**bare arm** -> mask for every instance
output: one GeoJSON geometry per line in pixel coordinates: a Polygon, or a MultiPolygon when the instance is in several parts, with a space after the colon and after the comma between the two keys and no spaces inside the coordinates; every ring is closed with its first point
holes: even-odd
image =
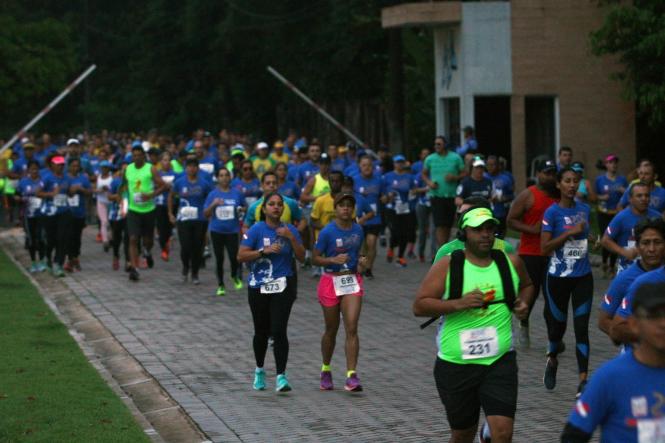
{"type": "Polygon", "coordinates": [[[312,193],[315,181],[315,177],[311,177],[307,182],[301,194],[300,200],[303,204],[307,204],[316,200],[316,197],[312,196],[311,193],[312,193]]]}
{"type": "Polygon", "coordinates": [[[612,320],[610,327],[609,332],[610,337],[616,342],[621,343],[632,343],[637,342],[639,336],[635,335],[630,327],[629,328],[628,320],[620,316],[615,316],[612,320]]]}
{"type": "Polygon", "coordinates": [[[348,254],[340,254],[336,256],[332,257],[326,257],[322,256],[320,251],[315,248],[313,249],[312,260],[313,264],[317,266],[325,266],[329,265],[334,264],[342,265],[348,261],[348,254]]]}
{"type": "Polygon", "coordinates": [[[366,212],[363,216],[358,218],[357,223],[362,226],[370,219],[374,217],[375,213],[372,211],[366,212]]]}
{"type": "Polygon", "coordinates": [[[517,197],[511,206],[507,218],[507,226],[512,229],[521,232],[529,234],[539,234],[541,229],[541,224],[530,225],[523,222],[522,218],[527,210],[533,206],[533,195],[528,189],[524,189],[517,197]]]}
{"type": "Polygon", "coordinates": [[[568,239],[583,232],[586,223],[582,222],[573,227],[573,228],[565,231],[556,238],[552,238],[552,233],[548,231],[541,231],[541,251],[543,255],[550,255],[554,251],[564,245],[568,239]]]}
{"type": "Polygon", "coordinates": [[[427,168],[423,167],[421,174],[421,176],[423,180],[427,185],[429,189],[435,189],[439,186],[435,182],[431,180],[429,171],[427,168]]]}
{"type": "Polygon", "coordinates": [[[604,233],[601,240],[601,245],[611,252],[621,256],[629,260],[634,260],[638,256],[638,252],[636,248],[624,248],[620,246],[606,233],[604,233]]]}
{"type": "Polygon", "coordinates": [[[206,218],[210,218],[215,208],[221,204],[219,200],[220,199],[215,198],[208,207],[204,209],[204,215],[206,218]]]}

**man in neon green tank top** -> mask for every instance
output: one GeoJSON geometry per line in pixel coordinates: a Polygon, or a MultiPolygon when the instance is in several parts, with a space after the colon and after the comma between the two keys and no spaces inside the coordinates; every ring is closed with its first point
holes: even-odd
{"type": "Polygon", "coordinates": [[[142,238],[143,251],[148,267],[152,268],[154,262],[150,252],[153,244],[155,220],[155,206],[154,197],[162,193],[167,187],[158,173],[155,166],[146,162],[145,152],[140,144],[135,144],[132,148],[132,156],[133,162],[127,166],[124,175],[124,180],[121,193],[126,191],[128,196],[128,208],[126,220],[129,237],[129,250],[131,265],[128,278],[132,281],[139,281],[139,275],[137,270],[139,266],[139,238],[142,238]]]}
{"type": "Polygon", "coordinates": [[[483,407],[491,434],[492,441],[511,441],[517,398],[517,363],[512,341],[512,314],[520,318],[525,317],[534,294],[533,285],[519,256],[508,254],[506,263],[511,278],[506,287],[512,282],[515,298],[512,313],[504,295],[504,284],[497,262],[491,257],[495,230],[499,223],[488,208],[472,208],[461,215],[462,239],[465,244],[460,298],[450,299],[451,278],[459,278],[459,272],[452,277],[449,272],[451,257],[447,255],[433,265],[422,283],[413,306],[414,314],[418,316],[443,317],[437,337],[438,350],[434,374],[438,391],[445,408],[455,442],[473,442],[478,426],[479,410],[483,407]]]}

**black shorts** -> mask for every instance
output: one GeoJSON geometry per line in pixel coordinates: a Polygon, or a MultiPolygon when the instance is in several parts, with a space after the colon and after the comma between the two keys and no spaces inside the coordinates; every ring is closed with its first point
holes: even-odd
{"type": "Polygon", "coordinates": [[[153,235],[155,224],[155,210],[145,213],[141,213],[129,210],[126,217],[127,223],[127,229],[129,237],[148,237],[153,235]]]}
{"type": "Polygon", "coordinates": [[[382,225],[379,224],[375,225],[364,225],[363,227],[363,231],[366,238],[367,236],[368,235],[373,235],[378,237],[380,234],[381,230],[381,226],[382,225]]]}
{"type": "Polygon", "coordinates": [[[450,427],[455,430],[463,430],[474,426],[478,423],[481,406],[486,416],[501,416],[514,418],[517,400],[518,382],[518,370],[515,351],[510,351],[491,365],[467,364],[455,364],[437,358],[434,369],[434,376],[440,398],[445,408],[450,427]]]}
{"type": "Polygon", "coordinates": [[[456,212],[456,207],[454,198],[431,197],[431,203],[433,222],[435,227],[452,227],[453,225],[456,212]]]}

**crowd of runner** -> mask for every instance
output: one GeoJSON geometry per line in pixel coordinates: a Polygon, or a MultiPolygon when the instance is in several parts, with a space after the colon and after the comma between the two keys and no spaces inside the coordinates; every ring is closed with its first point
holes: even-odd
{"type": "Polygon", "coordinates": [[[470,127],[463,145],[454,150],[444,136],[435,137],[432,149],[422,149],[414,162],[381,146],[374,151],[352,144],[323,146],[317,139],[300,138],[294,133],[269,145],[224,130],[214,136],[200,129],[190,138],[172,139],[152,131],[142,136],[107,133],[78,136],[56,146],[47,135],[24,138],[15,145],[0,180],[8,222],[22,223],[32,263],[29,272],[50,271],[56,278],[86,268],[81,253],[82,231],[91,222],[115,272],[123,266],[130,281],[141,282],[143,270],[154,267],[153,246],[156,239],[159,259],[171,261],[171,244],[177,236],[183,283],[200,284],[200,270],[214,253],[218,296],[225,296],[229,280],[235,291],[246,286],[254,327],[254,390],[266,389],[265,355],[272,339],[277,377],[274,385],[279,393],[291,390],[286,371],[289,349],[287,325],[298,287],[298,261],[319,280],[317,291],[323,314],[321,390],[334,389],[330,365],[340,321],[344,322],[347,369],[344,389],[355,392],[363,389],[356,369],[359,351],[358,327],[365,279],[373,279],[378,243],[386,242],[386,260],[403,269],[409,260],[433,263],[413,302],[414,314],[439,319],[435,381],[456,442],[470,442],[476,437],[481,407],[487,419],[479,434],[480,442],[511,441],[517,400],[518,375],[513,335],[522,347],[530,346],[529,320],[536,297],[543,292],[548,341],[543,382],[547,390],[556,389],[559,354],[565,351],[563,340],[571,305],[579,381],[576,404],[561,439],[566,442],[588,441],[598,425],[603,429],[602,442],[665,442],[665,195],[651,162],[642,160],[628,178],[618,175],[619,158],[611,153],[601,163],[603,173],[592,183],[569,147],[560,148],[557,159],[540,161],[532,184],[519,193],[502,157],[481,154],[470,127]],[[598,326],[616,346],[619,356],[589,376],[589,328],[594,286],[589,252],[594,248],[602,252],[602,273],[612,280],[600,306],[598,326]],[[509,229],[520,235],[518,249],[503,238],[509,229]],[[230,262],[230,279],[225,277],[225,254],[230,262]],[[520,324],[514,335],[511,315],[515,314],[520,324]],[[598,237],[590,229],[596,221],[598,237]]]}

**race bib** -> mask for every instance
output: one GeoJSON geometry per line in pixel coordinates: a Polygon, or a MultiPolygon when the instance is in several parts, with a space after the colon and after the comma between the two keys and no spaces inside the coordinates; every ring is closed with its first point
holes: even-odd
{"type": "Polygon", "coordinates": [[[588,242],[587,238],[582,240],[569,240],[564,244],[563,253],[563,258],[565,259],[578,260],[586,256],[588,247],[588,242]]]}
{"type": "Polygon", "coordinates": [[[499,347],[497,331],[495,327],[486,327],[482,328],[464,330],[460,332],[460,342],[462,353],[462,358],[465,360],[477,359],[495,356],[498,355],[499,347]]]}
{"type": "Polygon", "coordinates": [[[628,240],[627,243],[626,248],[628,249],[635,248],[636,246],[636,241],[634,240],[628,240]]]}
{"type": "Polygon", "coordinates": [[[41,207],[42,203],[42,199],[37,197],[29,197],[28,204],[28,208],[30,211],[34,211],[39,209],[41,207]]]}
{"type": "Polygon", "coordinates": [[[250,206],[258,200],[258,198],[256,197],[246,197],[245,200],[248,207],[250,206]]]}
{"type": "Polygon", "coordinates": [[[200,169],[210,174],[212,174],[214,170],[214,165],[209,163],[199,164],[200,169]]]}
{"type": "Polygon", "coordinates": [[[370,203],[370,208],[371,206],[372,212],[374,212],[376,215],[377,211],[377,204],[375,203],[370,203]]]}
{"type": "Polygon", "coordinates": [[[68,205],[71,207],[78,207],[80,202],[80,196],[77,194],[75,194],[75,195],[68,198],[67,201],[68,205]]]}
{"type": "Polygon", "coordinates": [[[260,286],[260,293],[265,294],[271,294],[280,293],[284,291],[286,287],[286,277],[281,277],[264,284],[260,286]]]}
{"type": "Polygon", "coordinates": [[[395,210],[396,214],[408,214],[410,211],[409,203],[399,200],[394,202],[394,206],[395,204],[395,210]]]}
{"type": "Polygon", "coordinates": [[[67,206],[67,202],[68,200],[66,195],[64,194],[56,194],[53,198],[53,202],[54,206],[59,207],[63,207],[67,206]]]}
{"type": "Polygon", "coordinates": [[[225,220],[230,220],[234,219],[235,214],[234,211],[234,206],[217,206],[215,210],[215,214],[217,219],[224,221],[225,220]]]}
{"type": "Polygon", "coordinates": [[[189,206],[185,206],[180,208],[179,213],[179,217],[181,221],[191,220],[199,218],[198,217],[198,208],[196,207],[189,206]]]}
{"type": "Polygon", "coordinates": [[[141,204],[143,203],[143,194],[141,193],[135,193],[133,196],[134,203],[141,204]]]}
{"type": "Polygon", "coordinates": [[[162,176],[162,180],[167,184],[169,185],[173,182],[175,177],[173,176],[162,176]]]}
{"type": "Polygon", "coordinates": [[[360,286],[356,276],[352,274],[347,275],[333,276],[333,281],[335,292],[338,297],[351,294],[355,294],[360,292],[360,286]]]}
{"type": "Polygon", "coordinates": [[[660,418],[648,419],[637,419],[637,425],[638,443],[665,443],[665,417],[658,417],[660,418]]]}

